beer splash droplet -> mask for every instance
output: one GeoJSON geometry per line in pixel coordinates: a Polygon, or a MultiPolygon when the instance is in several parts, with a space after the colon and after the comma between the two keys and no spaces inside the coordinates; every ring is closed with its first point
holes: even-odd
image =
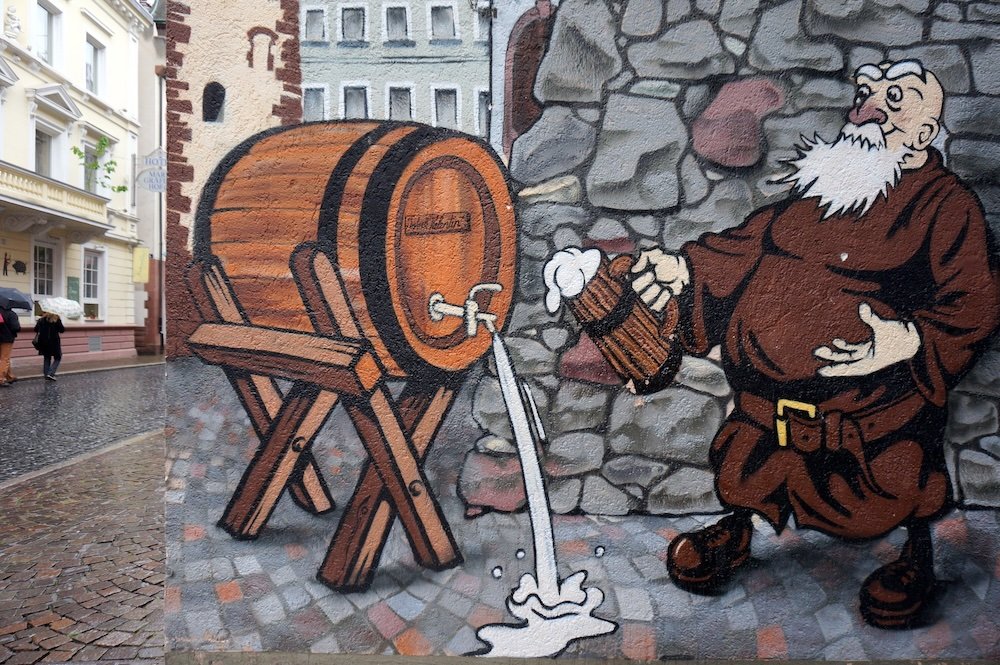
{"type": "Polygon", "coordinates": [[[503,575],[503,571],[502,567],[498,566],[494,568],[493,567],[492,574],[493,578],[498,579],[500,579],[503,575]]]}
{"type": "Polygon", "coordinates": [[[522,559],[524,558],[526,554],[524,550],[522,549],[518,549],[515,554],[515,555],[517,559],[522,559]]]}
{"type": "Polygon", "coordinates": [[[606,550],[604,546],[597,546],[594,551],[595,556],[599,558],[604,556],[606,550]]]}

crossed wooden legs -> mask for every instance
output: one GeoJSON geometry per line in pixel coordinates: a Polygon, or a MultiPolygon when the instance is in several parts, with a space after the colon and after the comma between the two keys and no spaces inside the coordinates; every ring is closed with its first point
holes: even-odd
{"type": "Polygon", "coordinates": [[[195,264],[189,274],[189,284],[204,321],[220,321],[201,325],[188,342],[204,361],[224,367],[262,442],[218,525],[237,538],[255,538],[267,521],[286,486],[298,505],[314,513],[329,511],[334,505],[309,448],[337,402],[341,400],[369,454],[356,490],[342,519],[318,578],[343,590],[365,588],[370,582],[394,518],[398,516],[419,564],[438,570],[461,562],[456,544],[420,466],[424,456],[453,399],[455,390],[447,385],[408,387],[396,403],[385,386],[380,366],[357,335],[339,337],[342,329],[357,334],[338,275],[324,254],[310,248],[293,256],[292,264],[317,331],[317,335],[255,327],[246,320],[219,265],[195,264]],[[273,378],[292,379],[292,387],[282,396],[273,378]]]}

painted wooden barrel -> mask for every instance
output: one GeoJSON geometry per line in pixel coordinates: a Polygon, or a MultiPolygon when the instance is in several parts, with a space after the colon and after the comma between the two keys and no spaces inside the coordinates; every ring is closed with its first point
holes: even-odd
{"type": "Polygon", "coordinates": [[[486,143],[458,132],[411,123],[334,121],[271,129],[246,140],[223,159],[203,190],[196,217],[195,257],[215,257],[221,264],[248,319],[257,325],[312,332],[313,328],[288,264],[292,253],[302,242],[318,243],[338,269],[359,327],[390,375],[399,377],[464,370],[490,349],[491,338],[484,328],[469,338],[462,318],[451,316],[433,322],[427,306],[431,295],[440,292],[448,303],[463,305],[473,285],[492,281],[504,286],[500,293],[482,291],[476,296],[481,311],[497,315],[497,329],[502,329],[511,306],[516,274],[516,231],[513,204],[503,167],[486,143]]]}

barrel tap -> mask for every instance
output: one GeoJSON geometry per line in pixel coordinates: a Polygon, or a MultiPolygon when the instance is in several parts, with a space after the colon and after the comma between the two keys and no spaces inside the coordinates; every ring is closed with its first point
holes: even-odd
{"type": "Polygon", "coordinates": [[[479,323],[483,324],[490,333],[495,332],[496,315],[488,312],[482,312],[475,296],[481,291],[489,291],[498,292],[502,290],[502,285],[497,283],[480,283],[472,287],[463,306],[447,303],[443,295],[439,292],[433,293],[429,299],[428,311],[432,321],[439,322],[446,316],[456,316],[464,318],[466,326],[467,335],[471,337],[476,335],[479,323]]]}

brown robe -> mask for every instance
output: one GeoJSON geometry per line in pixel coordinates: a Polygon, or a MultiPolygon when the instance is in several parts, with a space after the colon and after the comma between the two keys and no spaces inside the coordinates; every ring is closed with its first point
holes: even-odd
{"type": "Polygon", "coordinates": [[[844,214],[824,218],[815,198],[795,198],[755,211],[741,226],[702,237],[681,248],[691,272],[691,282],[682,294],[682,342],[689,353],[702,355],[721,343],[725,373],[737,394],[737,407],[716,435],[711,452],[718,494],[726,506],[750,508],[764,516],[779,530],[794,513],[797,525],[848,538],[878,537],[911,518],[931,518],[946,508],[952,499],[942,451],[947,392],[970,366],[982,343],[1000,324],[1000,281],[993,244],[978,198],[942,165],[940,154],[930,149],[928,162],[918,170],[904,171],[899,183],[864,215],[844,214]],[[926,400],[919,412],[887,435],[862,443],[864,461],[880,492],[852,477],[852,460],[824,451],[808,455],[792,447],[778,447],[772,422],[763,423],[739,407],[741,393],[747,392],[773,402],[783,398],[834,407],[845,414],[890,412],[884,407],[916,391],[926,400]],[[859,319],[858,307],[864,301],[882,318],[915,322],[922,342],[916,357],[867,376],[832,378],[816,374],[827,363],[813,356],[814,350],[838,337],[854,343],[870,340],[872,330],[859,319]]]}

